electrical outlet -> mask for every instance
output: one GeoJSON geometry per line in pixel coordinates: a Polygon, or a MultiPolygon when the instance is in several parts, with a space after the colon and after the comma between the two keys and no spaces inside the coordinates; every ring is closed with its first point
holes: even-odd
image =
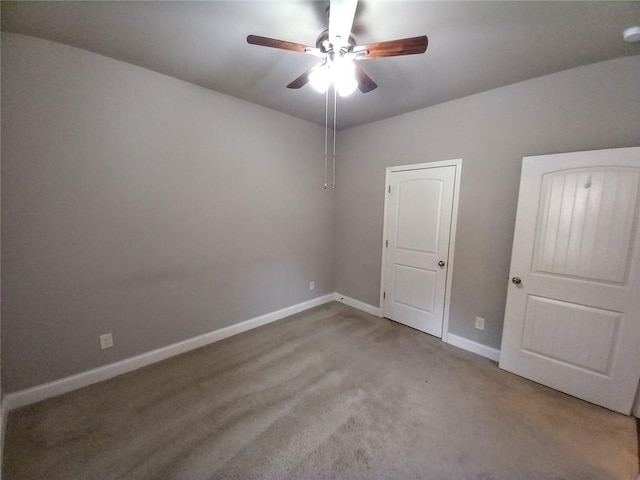
{"type": "Polygon", "coordinates": [[[113,340],[112,333],[108,333],[99,336],[101,349],[104,349],[113,347],[113,340]]]}
{"type": "Polygon", "coordinates": [[[309,290],[314,290],[315,288],[315,283],[314,281],[310,281],[309,284],[309,290]]]}
{"type": "Polygon", "coordinates": [[[475,328],[479,329],[480,330],[484,330],[485,323],[485,319],[481,317],[476,317],[475,320],[475,328]]]}

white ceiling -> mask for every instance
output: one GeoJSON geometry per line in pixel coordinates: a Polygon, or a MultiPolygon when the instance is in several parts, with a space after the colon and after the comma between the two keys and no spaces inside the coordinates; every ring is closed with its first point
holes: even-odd
{"type": "MultiPolygon", "coordinates": [[[[353,33],[360,44],[427,34],[430,46],[424,55],[364,60],[359,64],[380,86],[369,94],[356,93],[339,101],[338,128],[351,127],[528,79],[587,64],[623,56],[640,54],[640,43],[628,44],[622,40],[622,31],[627,27],[640,24],[640,1],[541,1],[496,2],[474,1],[364,1],[359,2],[353,33]]],[[[2,30],[40,37],[85,49],[137,65],[320,124],[324,124],[324,97],[307,85],[298,91],[285,88],[288,83],[317,62],[314,57],[293,52],[248,45],[245,40],[248,33],[313,45],[318,34],[328,26],[325,11],[328,1],[297,1],[218,1],[200,2],[176,1],[158,2],[104,1],[2,2],[2,30]]]]}

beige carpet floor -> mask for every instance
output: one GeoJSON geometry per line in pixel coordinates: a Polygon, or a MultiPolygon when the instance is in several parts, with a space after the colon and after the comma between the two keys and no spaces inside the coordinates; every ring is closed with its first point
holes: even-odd
{"type": "Polygon", "coordinates": [[[341,304],[331,303],[151,366],[11,413],[8,422],[3,470],[5,479],[428,479],[633,479],[638,472],[638,450],[634,419],[605,410],[499,370],[494,363],[406,327],[352,309],[341,304]]]}

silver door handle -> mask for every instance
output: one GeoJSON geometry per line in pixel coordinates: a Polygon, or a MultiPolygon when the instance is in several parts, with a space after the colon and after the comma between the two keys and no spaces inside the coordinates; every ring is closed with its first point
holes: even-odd
{"type": "Polygon", "coordinates": [[[438,266],[442,267],[445,266],[445,262],[441,260],[438,262],[438,266]]]}
{"type": "Polygon", "coordinates": [[[511,280],[513,284],[518,285],[522,283],[522,281],[520,277],[514,276],[511,280]]]}

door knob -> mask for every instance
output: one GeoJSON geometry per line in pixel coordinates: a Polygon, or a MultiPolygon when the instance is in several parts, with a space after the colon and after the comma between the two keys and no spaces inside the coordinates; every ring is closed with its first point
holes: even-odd
{"type": "Polygon", "coordinates": [[[438,262],[438,266],[442,267],[445,266],[445,262],[441,260],[438,262]]]}
{"type": "Polygon", "coordinates": [[[522,281],[520,277],[514,276],[511,280],[513,284],[514,284],[518,285],[522,283],[522,281]]]}

